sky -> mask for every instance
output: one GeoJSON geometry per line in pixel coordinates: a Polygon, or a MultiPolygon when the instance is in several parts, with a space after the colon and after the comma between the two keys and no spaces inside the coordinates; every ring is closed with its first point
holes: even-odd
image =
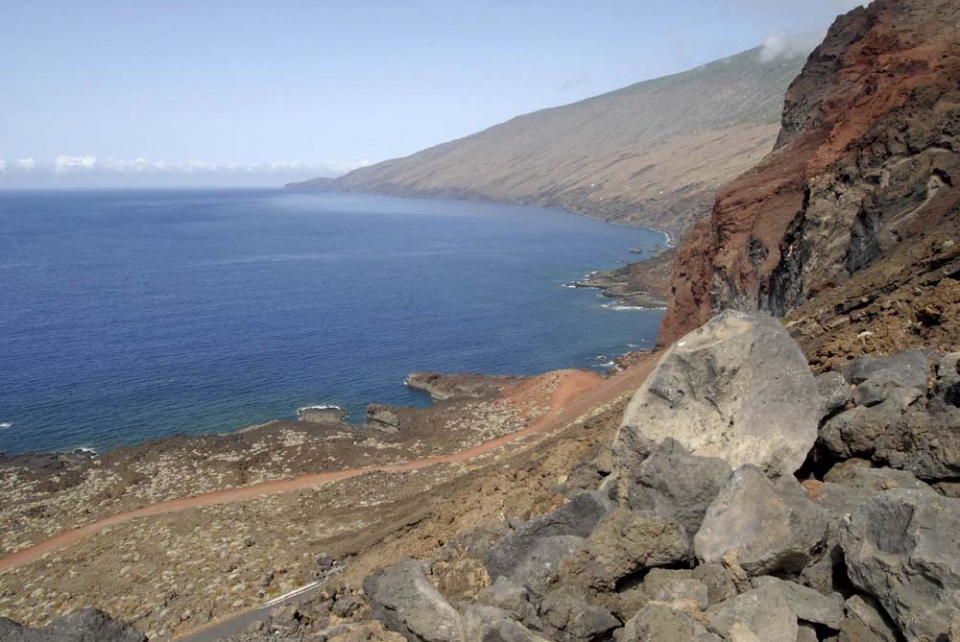
{"type": "Polygon", "coordinates": [[[461,2],[450,0],[188,0],[3,0],[0,4],[0,43],[7,59],[0,72],[0,187],[41,186],[274,185],[318,175],[333,175],[464,136],[524,113],[575,101],[648,79],[682,71],[766,43],[769,52],[812,49],[835,16],[861,3],[853,0],[554,0],[497,0],[461,2]]]}

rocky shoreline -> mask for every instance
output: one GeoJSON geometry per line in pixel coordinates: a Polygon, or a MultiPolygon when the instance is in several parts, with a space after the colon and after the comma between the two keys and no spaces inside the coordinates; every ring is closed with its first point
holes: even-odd
{"type": "Polygon", "coordinates": [[[669,301],[672,267],[677,251],[672,248],[661,252],[643,261],[630,263],[614,270],[592,272],[586,279],[573,283],[573,287],[600,289],[604,297],[615,299],[608,307],[616,307],[650,309],[665,309],[669,301]]]}

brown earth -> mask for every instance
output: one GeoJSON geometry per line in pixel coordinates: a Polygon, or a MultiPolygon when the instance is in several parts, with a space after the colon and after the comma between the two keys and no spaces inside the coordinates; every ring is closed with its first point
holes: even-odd
{"type": "Polygon", "coordinates": [[[960,29],[960,5],[952,0],[880,0],[839,17],[787,93],[776,150],[720,192],[709,219],[697,225],[684,242],[674,267],[671,303],[661,329],[660,345],[669,344],[723,308],[768,311],[786,319],[814,363],[825,365],[865,351],[888,351],[921,345],[953,350],[957,344],[956,311],[957,237],[960,232],[960,29]]]}

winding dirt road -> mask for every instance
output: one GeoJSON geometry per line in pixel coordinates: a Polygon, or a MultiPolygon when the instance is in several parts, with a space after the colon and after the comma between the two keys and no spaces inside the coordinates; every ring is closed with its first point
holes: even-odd
{"type": "Polygon", "coordinates": [[[173,499],[107,517],[64,532],[0,559],[0,573],[28,564],[47,554],[61,550],[106,528],[138,518],[169,514],[193,508],[236,502],[263,496],[291,492],[372,472],[400,473],[418,470],[439,464],[455,464],[464,463],[493,451],[519,439],[566,425],[599,405],[613,401],[624,393],[640,386],[653,367],[656,359],[650,358],[607,380],[594,372],[583,370],[564,370],[563,378],[550,400],[550,409],[545,415],[524,429],[452,454],[413,460],[399,464],[342,470],[306,475],[173,499]]]}
{"type": "Polygon", "coordinates": [[[169,514],[192,508],[238,502],[268,495],[291,492],[372,472],[400,473],[423,469],[437,464],[464,463],[498,449],[521,438],[548,431],[568,424],[597,406],[614,400],[626,392],[640,386],[655,363],[655,358],[650,358],[607,380],[592,371],[566,371],[551,399],[549,410],[545,415],[524,429],[483,443],[477,446],[447,455],[409,461],[405,463],[317,473],[174,499],[110,516],[64,532],[0,559],[0,573],[28,564],[47,554],[61,550],[106,528],[138,518],[169,514]]]}

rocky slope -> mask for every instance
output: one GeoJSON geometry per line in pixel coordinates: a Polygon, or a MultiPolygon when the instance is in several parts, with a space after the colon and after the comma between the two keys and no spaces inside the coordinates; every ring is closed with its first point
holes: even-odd
{"type": "Polygon", "coordinates": [[[630,402],[611,447],[571,470],[594,472],[557,488],[566,495],[555,508],[533,516],[461,531],[441,549],[410,559],[411,541],[400,540],[391,562],[379,550],[338,559],[343,575],[306,603],[283,610],[235,640],[366,640],[436,642],[561,640],[565,642],[718,641],[811,642],[819,640],[877,642],[953,640],[960,634],[960,501],[955,480],[960,469],[960,353],[913,351],[887,357],[862,357],[837,370],[814,376],[801,352],[780,323],[767,317],[726,311],[670,348],[630,402]]]}
{"type": "Polygon", "coordinates": [[[960,310],[956,283],[960,254],[960,82],[960,5],[952,0],[879,0],[839,18],[788,90],[776,148],[757,166],[720,191],[709,219],[695,226],[681,249],[674,268],[672,301],[661,331],[661,344],[667,345],[723,308],[767,311],[786,319],[804,340],[804,348],[813,360],[826,366],[847,354],[876,350],[893,351],[921,345],[956,346],[960,336],[952,321],[960,310]]]}
{"type": "Polygon", "coordinates": [[[641,83],[577,103],[521,116],[476,134],[397,159],[356,170],[336,180],[320,179],[287,186],[293,189],[329,189],[390,194],[485,199],[557,206],[603,218],[683,233],[696,220],[707,214],[717,188],[760,160],[771,149],[776,136],[783,94],[803,62],[796,58],[764,59],[756,49],[679,74],[641,83]]]}

